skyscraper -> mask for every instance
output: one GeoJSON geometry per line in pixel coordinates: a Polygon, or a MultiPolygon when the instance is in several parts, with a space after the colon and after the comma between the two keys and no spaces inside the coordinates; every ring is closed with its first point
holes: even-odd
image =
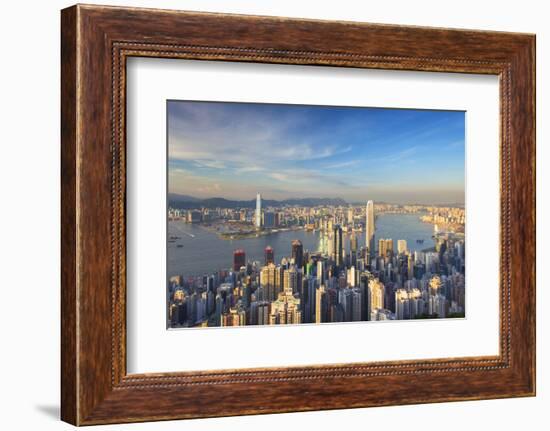
{"type": "Polygon", "coordinates": [[[260,274],[260,285],[264,290],[264,294],[265,298],[269,301],[275,300],[279,292],[279,291],[276,287],[276,273],[277,269],[273,263],[271,263],[266,266],[262,267],[260,274]]]}
{"type": "Polygon", "coordinates": [[[276,213],[272,211],[264,211],[263,216],[263,223],[262,223],[265,228],[274,228],[276,225],[276,213]]]}
{"type": "Polygon", "coordinates": [[[274,252],[272,247],[271,246],[267,246],[264,251],[265,255],[265,265],[267,265],[271,263],[274,263],[274,252]]]}
{"type": "Polygon", "coordinates": [[[349,207],[347,213],[347,222],[349,225],[353,225],[354,217],[354,212],[353,207],[349,207]]]}
{"type": "Polygon", "coordinates": [[[294,296],[298,289],[298,275],[295,268],[291,267],[290,269],[284,271],[284,291],[279,294],[277,300],[271,303],[270,324],[291,324],[302,323],[301,300],[294,296]]]}
{"type": "Polygon", "coordinates": [[[393,253],[393,240],[391,239],[380,239],[378,243],[379,243],[379,248],[378,246],[379,252],[379,256],[384,257],[391,256],[393,253]]]}
{"type": "Polygon", "coordinates": [[[260,193],[257,193],[256,202],[255,222],[256,229],[257,228],[261,228],[262,219],[261,202],[261,197],[260,193]]]}
{"type": "Polygon", "coordinates": [[[349,264],[353,266],[357,266],[357,238],[355,234],[352,234],[350,241],[350,257],[349,264]]]}
{"type": "Polygon", "coordinates": [[[384,309],[384,298],[385,288],[383,283],[376,279],[373,279],[368,282],[368,288],[369,300],[368,302],[369,306],[368,315],[370,316],[371,312],[376,309],[384,309]]]}
{"type": "Polygon", "coordinates": [[[441,292],[442,284],[441,279],[439,275],[435,275],[430,279],[429,284],[429,291],[430,295],[436,295],[440,293],[441,292]]]}
{"type": "Polygon", "coordinates": [[[322,323],[326,317],[326,309],[325,311],[326,305],[324,304],[325,294],[325,288],[322,284],[316,291],[315,312],[315,323],[322,323]]]}
{"type": "Polygon", "coordinates": [[[410,310],[409,295],[406,289],[398,289],[395,293],[395,311],[396,319],[401,320],[410,318],[410,310]]]}
{"type": "Polygon", "coordinates": [[[316,273],[317,277],[318,285],[324,284],[325,280],[325,261],[320,259],[317,263],[316,273]]]}
{"type": "Polygon", "coordinates": [[[356,289],[352,289],[354,290],[351,290],[352,294],[351,297],[352,307],[352,311],[351,320],[354,321],[361,321],[362,319],[362,296],[360,290],[356,289]]]}
{"type": "Polygon", "coordinates": [[[366,234],[366,243],[367,251],[368,255],[372,256],[374,255],[375,245],[374,239],[375,233],[375,224],[374,207],[374,203],[372,200],[368,200],[366,208],[366,218],[365,222],[366,230],[365,228],[366,234]]]}
{"type": "Polygon", "coordinates": [[[283,276],[283,289],[286,295],[291,295],[298,290],[298,274],[295,268],[291,267],[290,269],[284,271],[283,276]]]}
{"type": "Polygon", "coordinates": [[[334,236],[332,231],[329,231],[329,232],[326,238],[326,254],[331,257],[335,256],[334,255],[334,243],[333,238],[334,236]]]}
{"type": "Polygon", "coordinates": [[[353,234],[350,239],[350,249],[352,253],[356,252],[357,250],[357,237],[353,234]]]}
{"type": "Polygon", "coordinates": [[[334,225],[334,234],[333,238],[334,244],[333,251],[334,249],[334,257],[335,263],[338,268],[341,268],[343,264],[343,246],[342,229],[340,225],[334,225]]]}
{"type": "Polygon", "coordinates": [[[399,239],[397,242],[397,248],[398,254],[402,254],[406,252],[407,252],[407,241],[402,239],[399,239]]]}
{"type": "Polygon", "coordinates": [[[295,265],[299,268],[302,268],[303,264],[303,245],[301,241],[299,240],[296,240],[292,241],[292,248],[291,255],[294,260],[295,265]]]}
{"type": "Polygon", "coordinates": [[[246,261],[245,252],[243,249],[238,249],[234,251],[233,258],[233,270],[235,271],[239,271],[241,267],[245,266],[246,265],[246,261]]]}

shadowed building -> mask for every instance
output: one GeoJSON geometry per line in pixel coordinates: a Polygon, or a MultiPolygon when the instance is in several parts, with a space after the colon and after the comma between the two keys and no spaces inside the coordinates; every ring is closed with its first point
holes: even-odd
{"type": "Polygon", "coordinates": [[[264,251],[265,261],[265,265],[267,265],[271,263],[274,263],[274,251],[272,247],[271,246],[267,246],[264,251]]]}
{"type": "Polygon", "coordinates": [[[375,226],[374,203],[371,199],[367,202],[366,211],[365,229],[366,233],[366,242],[367,252],[369,256],[373,256],[375,251],[375,226]]]}
{"type": "Polygon", "coordinates": [[[294,260],[295,265],[299,268],[303,268],[303,245],[301,241],[299,240],[295,240],[293,241],[292,242],[292,250],[291,255],[294,260]]]}
{"type": "Polygon", "coordinates": [[[242,249],[238,249],[234,251],[233,256],[233,270],[235,271],[239,271],[241,267],[245,266],[246,264],[246,260],[245,251],[242,249]]]}
{"type": "Polygon", "coordinates": [[[340,225],[334,225],[334,233],[333,237],[334,245],[333,249],[334,251],[334,260],[337,267],[339,270],[343,265],[343,242],[342,229],[340,225]]]}

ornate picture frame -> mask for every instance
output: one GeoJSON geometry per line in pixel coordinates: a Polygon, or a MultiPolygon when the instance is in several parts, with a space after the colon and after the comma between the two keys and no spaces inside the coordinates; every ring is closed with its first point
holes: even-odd
{"type": "Polygon", "coordinates": [[[62,10],[61,29],[62,230],[61,419],[76,425],[84,425],[407,404],[527,396],[535,395],[535,35],[416,27],[112,7],[78,5],[62,10]],[[458,357],[422,360],[373,362],[305,366],[143,374],[126,373],[126,59],[144,57],[418,71],[488,74],[500,77],[500,168],[501,172],[500,222],[500,354],[488,357],[458,357]]]}

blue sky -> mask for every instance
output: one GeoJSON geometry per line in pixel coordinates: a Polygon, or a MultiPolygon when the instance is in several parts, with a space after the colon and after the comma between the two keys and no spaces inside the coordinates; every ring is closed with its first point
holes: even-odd
{"type": "Polygon", "coordinates": [[[169,192],[201,197],[222,197],[230,199],[253,199],[257,191],[266,199],[279,199],[309,197],[340,197],[349,202],[361,202],[368,200],[402,203],[464,203],[465,112],[443,111],[262,104],[168,101],[168,115],[169,192]]]}

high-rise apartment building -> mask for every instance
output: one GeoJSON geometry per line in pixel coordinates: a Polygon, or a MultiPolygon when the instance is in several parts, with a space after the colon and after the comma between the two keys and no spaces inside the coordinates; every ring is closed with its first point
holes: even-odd
{"type": "Polygon", "coordinates": [[[277,268],[272,262],[266,266],[262,267],[260,274],[260,285],[263,289],[265,294],[265,298],[270,301],[274,300],[279,292],[279,291],[276,287],[276,274],[277,268]]]}
{"type": "Polygon", "coordinates": [[[368,293],[369,297],[368,306],[368,316],[370,316],[372,311],[378,309],[384,309],[384,295],[385,291],[384,284],[380,281],[374,278],[368,281],[368,293]]]}
{"type": "Polygon", "coordinates": [[[334,260],[337,267],[340,268],[343,266],[343,240],[342,229],[340,225],[335,225],[334,228],[333,240],[334,242],[333,250],[334,254],[334,260]]]}
{"type": "Polygon", "coordinates": [[[262,224],[262,206],[261,197],[260,193],[257,193],[256,200],[255,222],[255,227],[257,228],[261,228],[262,224]]]}
{"type": "Polygon", "coordinates": [[[395,311],[396,319],[400,320],[405,319],[409,319],[409,295],[406,289],[398,289],[395,293],[395,311]]]}
{"type": "Polygon", "coordinates": [[[299,240],[293,240],[291,246],[291,256],[294,261],[295,265],[299,268],[302,268],[304,262],[303,261],[303,245],[301,241],[299,240]]]}
{"type": "Polygon", "coordinates": [[[235,271],[239,271],[241,267],[245,266],[246,264],[246,260],[245,251],[242,249],[238,249],[234,251],[233,256],[233,270],[235,271]]]}
{"type": "Polygon", "coordinates": [[[351,295],[352,310],[351,319],[353,321],[361,321],[363,313],[362,306],[362,295],[360,289],[353,289],[351,295]]]}
{"type": "Polygon", "coordinates": [[[266,228],[274,228],[276,225],[276,213],[272,211],[264,211],[262,217],[263,221],[262,226],[266,228]]]}
{"type": "Polygon", "coordinates": [[[378,244],[379,256],[384,257],[391,256],[393,253],[393,240],[391,239],[379,239],[378,244]]]}
{"type": "Polygon", "coordinates": [[[397,242],[397,250],[398,254],[403,254],[407,252],[407,241],[403,239],[399,239],[397,242]]]}
{"type": "Polygon", "coordinates": [[[325,280],[325,261],[320,259],[317,263],[316,273],[318,285],[324,284],[325,280]]]}
{"type": "Polygon", "coordinates": [[[348,224],[353,226],[354,218],[354,212],[353,207],[349,207],[347,213],[347,222],[348,224]]]}
{"type": "Polygon", "coordinates": [[[365,222],[366,240],[367,253],[371,256],[373,256],[375,251],[375,226],[374,203],[372,200],[368,200],[366,208],[366,218],[365,222]]]}
{"type": "Polygon", "coordinates": [[[296,280],[289,274],[292,270],[287,270],[285,273],[285,290],[279,294],[277,300],[271,303],[271,312],[269,318],[270,324],[295,324],[302,323],[302,314],[300,308],[300,299],[294,297],[290,286],[293,280],[296,280]],[[288,281],[288,287],[286,282],[286,281],[288,281]]]}
{"type": "Polygon", "coordinates": [[[440,293],[442,285],[441,279],[437,274],[430,279],[429,284],[430,291],[430,295],[436,295],[440,293]]]}
{"type": "Polygon", "coordinates": [[[291,295],[298,290],[298,274],[295,267],[292,267],[284,271],[283,278],[283,290],[285,294],[291,295]]]}
{"type": "Polygon", "coordinates": [[[267,246],[264,251],[265,261],[265,265],[267,265],[271,263],[274,263],[274,251],[272,247],[271,246],[267,246]]]}
{"type": "Polygon", "coordinates": [[[315,323],[322,323],[325,319],[326,314],[325,293],[326,291],[324,285],[320,285],[317,289],[316,293],[315,310],[315,323]]]}

